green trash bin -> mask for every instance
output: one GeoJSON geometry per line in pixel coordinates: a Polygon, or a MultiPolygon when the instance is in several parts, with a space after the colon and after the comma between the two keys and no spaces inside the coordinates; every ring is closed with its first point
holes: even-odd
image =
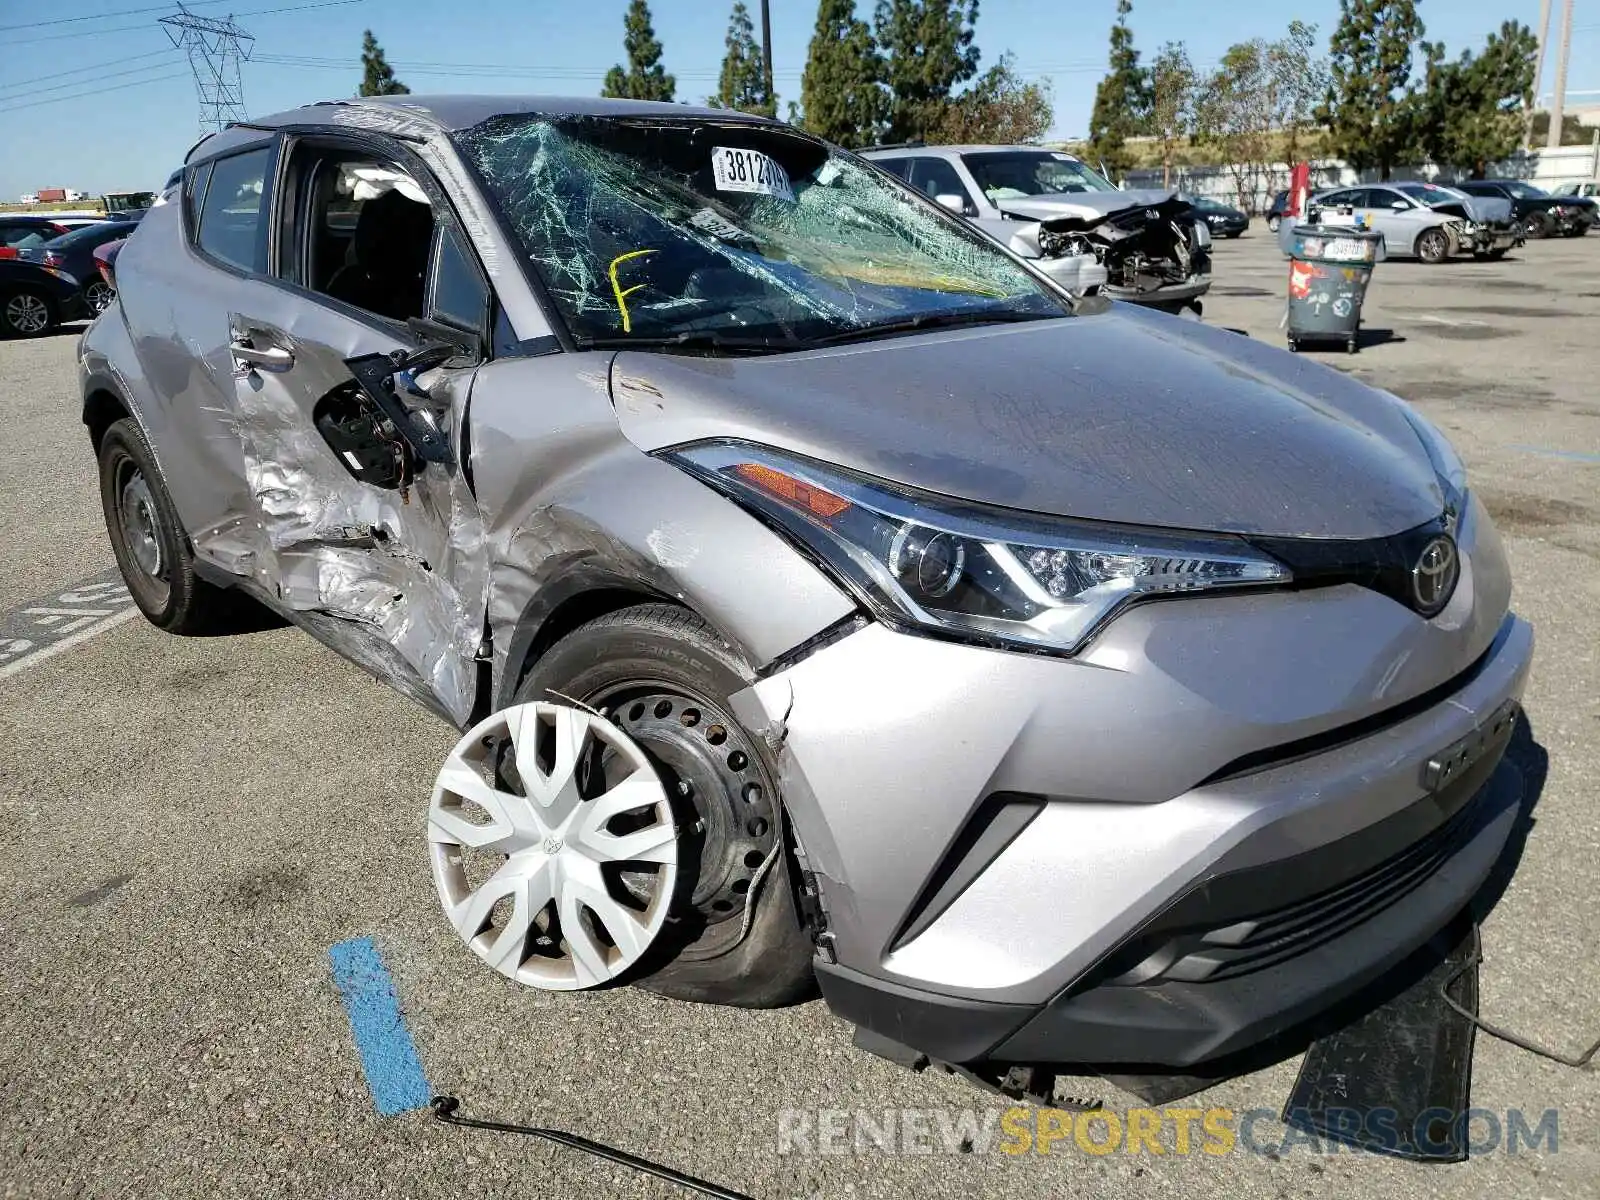
{"type": "Polygon", "coordinates": [[[1384,235],[1358,226],[1312,224],[1295,226],[1289,236],[1290,265],[1287,324],[1289,350],[1298,351],[1302,344],[1313,342],[1344,342],[1349,353],[1357,353],[1362,307],[1375,263],[1384,259],[1384,235]]]}

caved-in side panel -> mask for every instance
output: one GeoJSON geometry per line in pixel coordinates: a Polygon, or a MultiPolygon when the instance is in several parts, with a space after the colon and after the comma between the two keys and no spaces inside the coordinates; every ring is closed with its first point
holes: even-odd
{"type": "MultiPolygon", "coordinates": [[[[282,347],[294,357],[290,369],[244,371],[236,380],[233,417],[251,510],[235,527],[196,541],[197,552],[253,583],[312,632],[402,691],[424,700],[459,725],[468,724],[475,699],[484,596],[483,530],[475,502],[455,462],[422,467],[408,489],[391,490],[356,481],[339,461],[313,423],[318,403],[332,392],[351,386],[344,359],[399,347],[397,337],[278,289],[257,285],[230,320],[236,332],[282,347]]],[[[458,442],[473,372],[436,370],[423,377],[432,397],[412,400],[434,416],[449,442],[458,442]]]]}

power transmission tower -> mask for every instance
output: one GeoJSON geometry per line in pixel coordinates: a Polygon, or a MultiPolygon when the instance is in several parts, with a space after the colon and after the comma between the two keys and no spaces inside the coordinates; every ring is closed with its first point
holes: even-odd
{"type": "Polygon", "coordinates": [[[255,38],[229,18],[219,20],[192,14],[179,0],[179,13],[159,19],[173,45],[185,51],[195,79],[199,102],[199,126],[202,134],[220,131],[229,123],[246,120],[240,63],[251,55],[255,38]]]}

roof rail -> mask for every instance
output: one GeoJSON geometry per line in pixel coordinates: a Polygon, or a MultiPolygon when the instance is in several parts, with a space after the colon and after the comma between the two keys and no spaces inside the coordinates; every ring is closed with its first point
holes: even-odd
{"type": "Polygon", "coordinates": [[[921,148],[925,146],[925,142],[919,139],[895,143],[885,143],[864,147],[863,150],[885,150],[915,148],[921,148]]]}

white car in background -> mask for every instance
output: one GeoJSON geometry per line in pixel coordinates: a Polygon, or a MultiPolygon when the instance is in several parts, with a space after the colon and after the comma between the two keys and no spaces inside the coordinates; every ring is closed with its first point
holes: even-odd
{"type": "Polygon", "coordinates": [[[979,226],[1074,293],[1101,291],[1111,298],[1171,311],[1198,310],[1211,282],[1210,231],[1175,190],[1120,190],[1070,153],[1029,146],[930,146],[910,144],[861,150],[861,155],[979,226]]]}

